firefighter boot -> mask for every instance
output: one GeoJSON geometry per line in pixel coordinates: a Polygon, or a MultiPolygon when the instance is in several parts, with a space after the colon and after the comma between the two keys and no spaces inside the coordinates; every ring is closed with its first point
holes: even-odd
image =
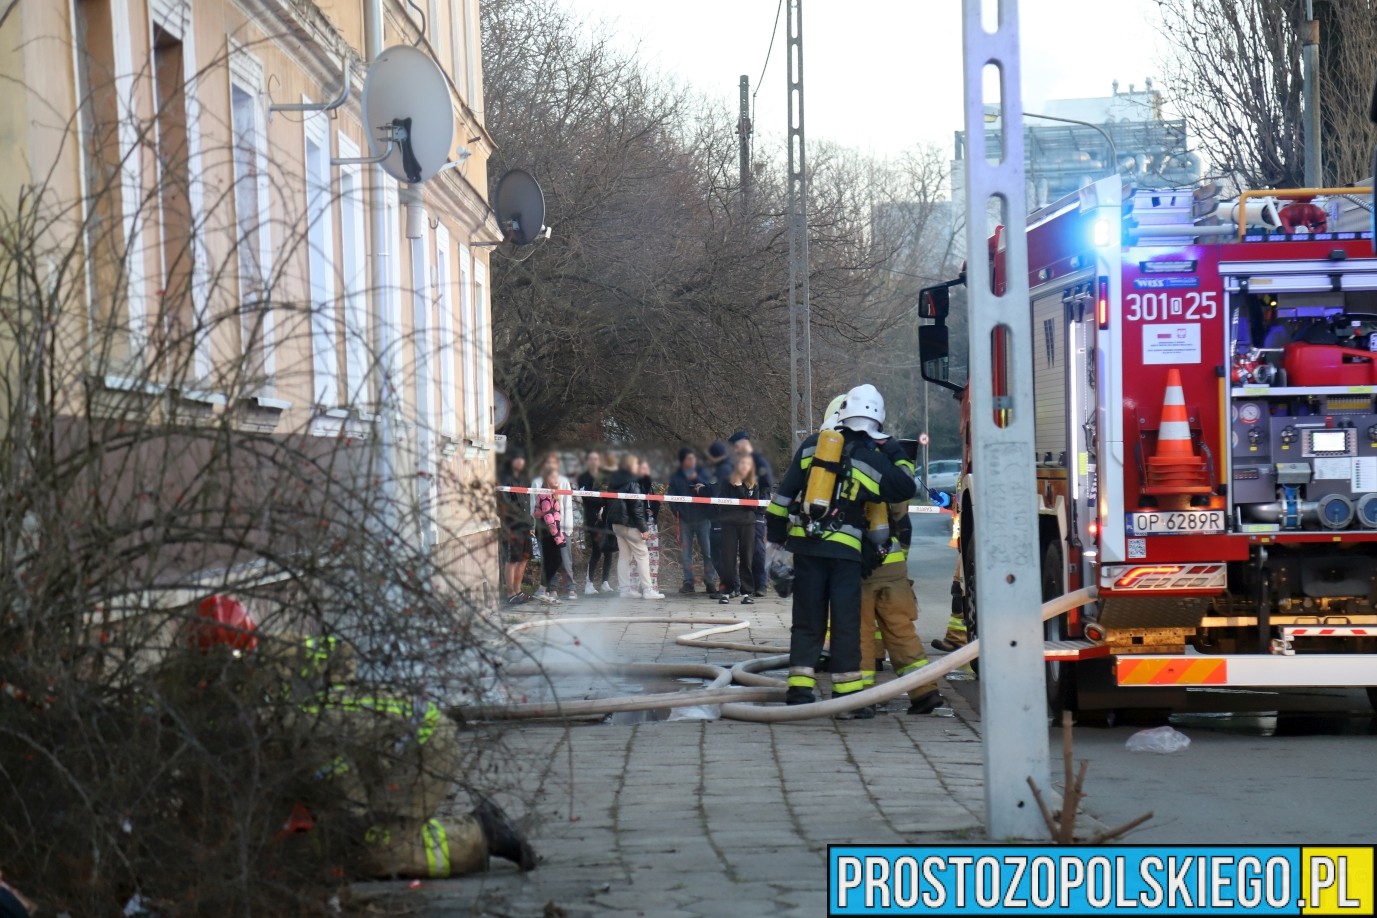
{"type": "MultiPolygon", "coordinates": [[[[835,715],[835,720],[864,720],[873,719],[876,715],[876,707],[873,705],[867,705],[848,711],[844,711],[835,715]]],[[[833,691],[833,700],[840,698],[845,698],[847,695],[855,693],[841,693],[833,691]]]]}
{"type": "Polygon", "coordinates": [[[537,857],[534,849],[502,810],[487,797],[474,793],[475,805],[473,815],[480,827],[487,844],[489,855],[511,861],[523,871],[530,871],[537,866],[537,857]]]}
{"type": "Polygon", "coordinates": [[[912,715],[922,715],[929,714],[941,706],[944,700],[939,691],[933,690],[911,701],[907,714],[912,715]]]}
{"type": "Polygon", "coordinates": [[[814,693],[811,689],[795,686],[787,688],[785,700],[786,705],[791,706],[815,703],[816,699],[814,693]]]}

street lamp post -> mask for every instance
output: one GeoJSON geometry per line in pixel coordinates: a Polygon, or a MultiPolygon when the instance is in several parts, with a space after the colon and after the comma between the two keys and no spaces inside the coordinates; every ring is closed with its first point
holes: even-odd
{"type": "MultiPolygon", "coordinates": [[[[1119,171],[1119,158],[1117,147],[1109,133],[1101,127],[1090,122],[1055,116],[1024,112],[1023,117],[1076,125],[1086,127],[1095,131],[1103,137],[1111,152],[1112,162],[1108,172],[1112,175],[1119,171]]],[[[985,123],[993,123],[999,119],[997,112],[987,111],[984,117],[985,123]]]]}

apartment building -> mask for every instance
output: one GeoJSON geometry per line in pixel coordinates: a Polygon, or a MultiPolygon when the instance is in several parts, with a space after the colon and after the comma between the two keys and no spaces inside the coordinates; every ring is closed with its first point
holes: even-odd
{"type": "Polygon", "coordinates": [[[494,145],[484,126],[478,0],[19,0],[0,12],[0,75],[8,84],[0,109],[0,209],[11,224],[36,211],[44,245],[79,258],[37,258],[38,272],[64,288],[52,344],[82,366],[65,400],[74,417],[133,416],[189,425],[212,423],[284,441],[318,442],[322,454],[341,445],[387,451],[386,473],[368,481],[396,498],[400,536],[423,547],[445,571],[477,586],[496,573],[496,519],[480,493],[493,480],[494,445],[489,252],[501,235],[488,202],[487,162],[494,145]],[[384,47],[411,45],[433,57],[449,84],[455,123],[454,165],[421,185],[408,219],[408,189],[363,163],[372,126],[361,121],[360,95],[367,66],[365,31],[369,8],[380,13],[384,47]],[[372,209],[382,209],[384,233],[373,233],[372,209]]]}

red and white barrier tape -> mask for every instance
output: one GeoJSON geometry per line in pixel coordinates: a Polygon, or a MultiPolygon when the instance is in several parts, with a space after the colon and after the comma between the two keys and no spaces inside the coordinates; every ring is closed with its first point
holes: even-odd
{"type": "MultiPolygon", "coordinates": [[[[559,496],[592,497],[606,499],[638,499],[662,502],[755,507],[765,507],[771,503],[767,500],[749,500],[715,497],[697,497],[678,495],[629,493],[572,489],[559,489],[499,486],[495,489],[500,492],[522,494],[553,494],[559,496]]],[[[910,506],[909,512],[925,514],[951,512],[949,509],[932,506],[910,506]]]]}

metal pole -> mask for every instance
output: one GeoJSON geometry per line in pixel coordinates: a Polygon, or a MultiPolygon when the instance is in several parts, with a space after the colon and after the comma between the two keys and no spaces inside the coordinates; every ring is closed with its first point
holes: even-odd
{"type": "MultiPolygon", "coordinates": [[[[389,227],[383,198],[386,174],[381,165],[376,164],[369,167],[367,204],[370,223],[369,246],[369,294],[373,327],[372,338],[375,350],[373,362],[377,403],[378,433],[375,456],[381,503],[381,522],[388,533],[396,533],[400,517],[396,497],[396,431],[397,383],[393,372],[395,359],[394,320],[389,289],[389,247],[398,227],[389,227]]],[[[384,37],[382,0],[364,0],[364,39],[366,59],[371,63],[382,54],[384,37]]]]}
{"type": "Polygon", "coordinates": [[[967,249],[970,307],[969,380],[973,475],[979,491],[973,510],[981,674],[986,824],[991,839],[1045,839],[1046,829],[1027,782],[1030,777],[1042,788],[1048,788],[1048,716],[1045,692],[1035,479],[1032,343],[1028,287],[1025,173],[1018,12],[1018,0],[999,0],[998,29],[988,33],[982,23],[983,0],[963,0],[964,70],[967,154],[965,158],[967,249]],[[1003,204],[1006,287],[1002,296],[992,291],[988,272],[977,268],[990,262],[985,233],[991,203],[1003,204]],[[991,64],[999,68],[1003,115],[1002,150],[988,150],[984,127],[983,70],[991,64]],[[994,384],[996,358],[1007,368],[1005,390],[996,404],[994,384]]]}
{"type": "Polygon", "coordinates": [[[922,432],[925,440],[922,444],[922,480],[924,488],[929,488],[929,447],[931,436],[930,430],[929,407],[928,397],[929,393],[929,386],[925,385],[921,387],[923,392],[922,413],[922,432]]]}
{"type": "Polygon", "coordinates": [[[1302,32],[1303,93],[1304,109],[1304,184],[1311,188],[1324,187],[1322,156],[1320,142],[1320,114],[1318,100],[1317,56],[1319,39],[1319,23],[1314,18],[1312,0],[1306,0],[1305,17],[1302,32]]]}
{"type": "Polygon", "coordinates": [[[750,139],[753,127],[749,114],[749,79],[747,75],[741,75],[739,83],[740,94],[739,103],[739,118],[737,130],[739,137],[740,190],[744,213],[748,207],[751,189],[750,158],[750,139]]]}
{"type": "Polygon", "coordinates": [[[788,104],[789,108],[788,161],[790,232],[789,304],[791,357],[791,418],[793,445],[795,449],[818,422],[813,416],[811,364],[811,336],[809,299],[808,204],[805,148],[802,25],[802,0],[787,0],[788,104]]]}

